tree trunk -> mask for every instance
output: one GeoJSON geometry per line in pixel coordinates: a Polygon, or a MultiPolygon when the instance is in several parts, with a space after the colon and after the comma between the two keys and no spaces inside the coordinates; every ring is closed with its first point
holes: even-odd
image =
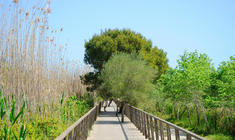
{"type": "Polygon", "coordinates": [[[205,115],[205,110],[202,104],[200,104],[203,114],[204,121],[205,121],[208,132],[210,131],[209,125],[206,114],[205,115]]]}
{"type": "Polygon", "coordinates": [[[214,114],[214,127],[216,131],[217,129],[217,113],[215,109],[214,114]]]}
{"type": "Polygon", "coordinates": [[[190,114],[188,107],[186,105],[187,114],[189,122],[190,126],[191,125],[190,114]]]}
{"type": "Polygon", "coordinates": [[[177,115],[176,107],[174,107],[174,113],[176,120],[178,118],[177,115]]]}
{"type": "Polygon", "coordinates": [[[196,104],[196,108],[197,118],[197,124],[199,127],[200,123],[200,119],[198,107],[198,104],[196,104]]]}
{"type": "Polygon", "coordinates": [[[180,111],[180,107],[178,107],[177,110],[177,120],[179,120],[180,111]]]}

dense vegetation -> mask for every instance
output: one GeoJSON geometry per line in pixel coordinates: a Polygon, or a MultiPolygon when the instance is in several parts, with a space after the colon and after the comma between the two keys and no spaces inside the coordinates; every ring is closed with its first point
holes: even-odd
{"type": "Polygon", "coordinates": [[[155,81],[159,78],[161,74],[165,73],[168,69],[169,67],[167,62],[166,53],[162,50],[157,48],[157,46],[153,46],[151,41],[147,39],[140,34],[130,30],[126,29],[118,30],[120,29],[113,29],[115,30],[108,29],[110,30],[106,30],[99,35],[94,35],[89,41],[85,43],[85,55],[84,59],[85,63],[90,65],[94,68],[94,72],[87,73],[83,78],[83,80],[85,84],[90,86],[88,89],[92,91],[96,89],[103,82],[98,79],[98,77],[103,67],[103,64],[108,61],[111,57],[112,55],[122,53],[129,53],[127,54],[135,53],[140,56],[142,60],[145,60],[147,64],[154,68],[156,70],[155,75],[155,81]]]}
{"type": "Polygon", "coordinates": [[[235,129],[235,101],[235,61],[234,57],[230,57],[230,60],[226,62],[222,62],[216,70],[212,65],[211,61],[206,54],[200,54],[196,51],[194,52],[185,52],[178,61],[178,66],[175,68],[171,68],[166,74],[162,75],[157,84],[154,91],[152,93],[149,103],[142,107],[145,110],[192,131],[198,134],[206,136],[207,135],[214,135],[207,137],[211,139],[234,139],[235,129]]]}
{"type": "Polygon", "coordinates": [[[65,61],[65,48],[63,45],[57,44],[57,33],[60,33],[64,29],[52,29],[48,24],[48,16],[51,10],[49,1],[30,1],[22,1],[14,0],[12,1],[0,1],[0,53],[0,125],[0,139],[10,140],[13,139],[52,139],[56,137],[75,121],[92,107],[93,101],[91,96],[86,95],[85,86],[81,84],[80,76],[83,72],[77,63],[72,63],[68,61],[65,61]]]}
{"type": "Polygon", "coordinates": [[[75,96],[70,96],[66,98],[63,93],[61,98],[58,102],[53,104],[49,106],[48,104],[43,104],[42,106],[38,106],[36,110],[31,109],[26,98],[21,98],[24,99],[20,109],[17,109],[16,104],[16,100],[17,100],[14,96],[10,97],[2,96],[0,91],[0,114],[1,118],[0,123],[0,139],[8,140],[9,139],[53,139],[60,134],[67,128],[71,125],[79,118],[83,115],[90,109],[93,107],[93,101],[92,97],[88,95],[78,98],[75,96]]]}
{"type": "Polygon", "coordinates": [[[123,102],[131,104],[141,108],[160,117],[183,127],[198,134],[205,136],[211,139],[234,139],[235,129],[235,120],[234,116],[235,102],[235,58],[231,56],[229,61],[221,63],[217,69],[214,68],[211,62],[212,60],[205,54],[201,54],[196,51],[192,52],[185,52],[178,61],[176,68],[172,68],[164,74],[161,75],[157,82],[153,82],[154,73],[156,73],[156,69],[152,69],[147,65],[148,63],[142,59],[140,55],[136,54],[115,54],[104,64],[99,77],[101,84],[98,89],[100,95],[105,99],[112,98],[121,100],[123,102]]]}

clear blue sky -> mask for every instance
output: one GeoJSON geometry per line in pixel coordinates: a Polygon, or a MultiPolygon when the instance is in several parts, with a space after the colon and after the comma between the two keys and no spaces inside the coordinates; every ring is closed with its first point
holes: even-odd
{"type": "Polygon", "coordinates": [[[155,0],[53,0],[51,5],[52,12],[49,19],[50,25],[58,28],[63,27],[63,31],[59,36],[59,42],[61,43],[68,42],[69,59],[78,58],[83,62],[84,52],[84,44],[85,40],[89,40],[94,34],[100,33],[101,30],[119,28],[119,29],[128,28],[144,35],[147,39],[151,39],[154,45],[164,50],[167,54],[170,66],[174,68],[177,64],[176,61],[179,57],[186,50],[190,51],[197,50],[202,53],[206,53],[213,61],[216,68],[221,61],[229,60],[230,56],[235,55],[235,0],[155,0]]]}

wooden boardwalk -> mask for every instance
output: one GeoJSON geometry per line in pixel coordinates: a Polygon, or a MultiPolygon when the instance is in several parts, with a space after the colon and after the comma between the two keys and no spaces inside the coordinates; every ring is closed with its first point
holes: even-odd
{"type": "Polygon", "coordinates": [[[121,123],[121,117],[116,117],[115,112],[116,114],[116,106],[113,102],[110,106],[106,108],[107,113],[103,111],[103,107],[101,110],[102,111],[100,115],[98,117],[95,123],[92,128],[92,129],[89,133],[88,140],[145,140],[145,138],[141,132],[136,128],[134,124],[130,122],[130,121],[126,116],[125,118],[125,122],[123,123],[121,123]]]}
{"type": "Polygon", "coordinates": [[[108,106],[105,113],[101,107],[103,103],[101,102],[95,106],[78,120],[57,137],[56,140],[99,140],[145,140],[145,137],[151,140],[196,140],[194,139],[200,140],[204,140],[204,138],[191,132],[164,120],[135,107],[126,105],[123,113],[125,114],[125,119],[124,123],[121,123],[121,117],[116,117],[116,106],[113,102],[109,108],[108,106]],[[131,119],[132,121],[128,120],[131,119]]]}

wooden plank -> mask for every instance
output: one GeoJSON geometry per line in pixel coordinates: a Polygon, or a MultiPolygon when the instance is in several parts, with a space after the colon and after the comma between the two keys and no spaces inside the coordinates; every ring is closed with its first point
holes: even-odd
{"type": "Polygon", "coordinates": [[[167,140],[171,140],[171,134],[170,127],[171,126],[167,125],[167,140]]]}
{"type": "Polygon", "coordinates": [[[179,130],[175,128],[175,136],[176,140],[180,140],[179,130]]]}
{"type": "Polygon", "coordinates": [[[154,120],[155,124],[154,122],[155,126],[155,130],[156,140],[159,140],[159,136],[158,127],[157,119],[155,117],[154,120]]]}

